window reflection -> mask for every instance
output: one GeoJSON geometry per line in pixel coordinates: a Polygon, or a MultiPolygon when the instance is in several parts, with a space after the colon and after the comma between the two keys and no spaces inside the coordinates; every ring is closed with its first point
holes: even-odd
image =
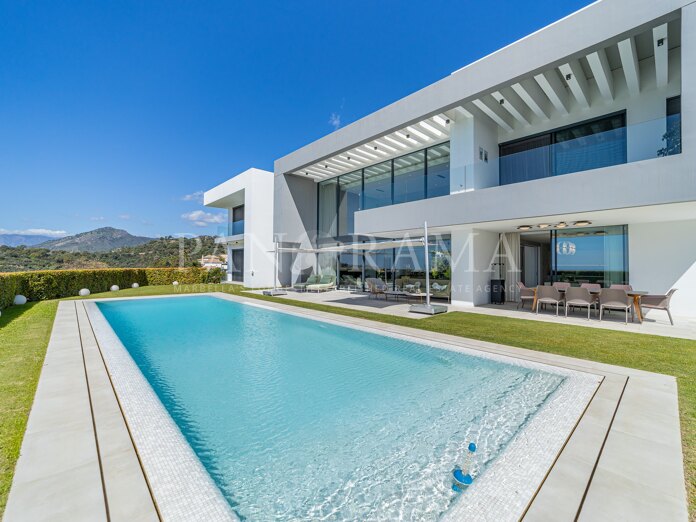
{"type": "Polygon", "coordinates": [[[395,204],[424,199],[425,195],[425,151],[420,151],[394,159],[394,194],[393,203],[395,204]]]}
{"type": "Polygon", "coordinates": [[[575,283],[597,283],[607,288],[612,284],[628,284],[627,226],[623,225],[618,226],[596,227],[578,229],[558,230],[552,232],[551,251],[554,280],[575,283]]]}
{"type": "Polygon", "coordinates": [[[445,143],[440,145],[427,149],[427,197],[429,198],[447,195],[450,193],[450,143],[445,143]]]}
{"type": "Polygon", "coordinates": [[[364,208],[367,209],[377,208],[391,204],[391,161],[387,161],[364,169],[364,208]]]}
{"type": "Polygon", "coordinates": [[[450,143],[446,142],[390,160],[328,180],[319,183],[318,194],[318,230],[320,238],[343,238],[355,234],[354,217],[356,211],[446,195],[450,194],[450,143]]]}

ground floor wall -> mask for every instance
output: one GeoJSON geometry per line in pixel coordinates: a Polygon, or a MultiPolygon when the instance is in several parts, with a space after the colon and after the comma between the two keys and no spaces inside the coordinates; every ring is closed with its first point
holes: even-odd
{"type": "Polygon", "coordinates": [[[696,220],[636,224],[629,225],[629,276],[631,285],[636,289],[645,290],[655,294],[664,294],[672,288],[677,288],[671,303],[671,309],[674,316],[696,317],[696,220]]]}
{"type": "Polygon", "coordinates": [[[237,247],[227,246],[228,262],[227,281],[232,282],[241,282],[245,287],[252,288],[268,288],[273,286],[275,274],[274,265],[274,252],[273,245],[266,242],[257,241],[249,235],[245,235],[244,244],[237,247]],[[240,257],[239,252],[242,252],[243,260],[241,267],[236,267],[234,261],[240,257]],[[235,269],[238,273],[241,269],[241,273],[235,274],[235,269]]]}

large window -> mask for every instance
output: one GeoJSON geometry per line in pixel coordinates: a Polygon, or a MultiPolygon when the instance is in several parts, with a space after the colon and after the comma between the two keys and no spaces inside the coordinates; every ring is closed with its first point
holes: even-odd
{"type": "Polygon", "coordinates": [[[408,155],[397,158],[393,161],[394,177],[394,186],[393,203],[396,204],[424,199],[426,187],[425,168],[425,151],[423,150],[408,155]]]}
{"type": "Polygon", "coordinates": [[[319,183],[318,194],[318,231],[320,238],[335,237],[337,233],[337,189],[338,183],[335,178],[319,183]]]}
{"type": "Polygon", "coordinates": [[[244,215],[245,217],[244,205],[241,205],[232,209],[231,215],[231,219],[229,235],[236,235],[244,233],[244,215]]]}
{"type": "Polygon", "coordinates": [[[391,160],[364,169],[364,192],[363,196],[364,200],[363,209],[369,209],[376,208],[392,204],[391,169],[391,160]]]}
{"type": "Polygon", "coordinates": [[[353,234],[354,230],[354,213],[361,209],[362,193],[362,176],[360,171],[343,175],[338,178],[338,235],[341,236],[353,234]]]}
{"type": "Polygon", "coordinates": [[[427,149],[427,197],[429,198],[447,195],[450,193],[450,143],[444,143],[427,149]]]}
{"type": "Polygon", "coordinates": [[[232,280],[236,282],[243,282],[244,276],[244,249],[236,249],[232,250],[232,254],[231,259],[228,259],[228,263],[231,263],[232,280]]]}
{"type": "Polygon", "coordinates": [[[450,144],[447,142],[358,170],[318,184],[318,229],[320,238],[343,238],[354,234],[354,215],[356,211],[446,195],[450,194],[450,144]]]}
{"type": "Polygon", "coordinates": [[[665,146],[658,151],[658,155],[663,156],[681,153],[681,97],[677,96],[672,98],[667,99],[666,106],[666,132],[663,137],[665,146]]]}
{"type": "Polygon", "coordinates": [[[615,226],[585,228],[579,229],[557,230],[552,231],[551,244],[552,266],[552,277],[554,281],[567,281],[573,283],[581,283],[585,282],[598,283],[605,287],[615,284],[628,284],[628,240],[627,227],[623,225],[615,226]]]}
{"type": "Polygon", "coordinates": [[[506,143],[500,145],[500,184],[504,185],[609,166],[627,162],[626,120],[625,111],[617,114],[588,121],[542,134],[506,143]]]}

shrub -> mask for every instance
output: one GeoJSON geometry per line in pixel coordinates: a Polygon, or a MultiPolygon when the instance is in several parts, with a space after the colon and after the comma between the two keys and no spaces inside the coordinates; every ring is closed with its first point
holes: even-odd
{"type": "Polygon", "coordinates": [[[30,301],[34,301],[76,296],[81,288],[88,288],[93,293],[106,292],[114,284],[126,289],[136,282],[141,286],[154,285],[167,285],[176,280],[183,284],[194,284],[210,282],[218,275],[209,274],[206,270],[195,267],[189,268],[126,268],[71,270],[53,270],[24,272],[0,273],[0,309],[10,306],[15,295],[20,294],[25,295],[30,301]]]}

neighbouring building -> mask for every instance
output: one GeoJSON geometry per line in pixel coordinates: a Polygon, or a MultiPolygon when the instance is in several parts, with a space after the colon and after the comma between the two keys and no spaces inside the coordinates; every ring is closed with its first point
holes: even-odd
{"type": "Polygon", "coordinates": [[[201,267],[207,269],[218,268],[226,270],[227,268],[226,260],[227,256],[223,255],[218,256],[213,254],[214,255],[205,255],[201,257],[200,264],[201,267]]]}
{"type": "MultiPolygon", "coordinates": [[[[630,284],[655,294],[678,288],[671,305],[673,314],[696,317],[696,5],[685,0],[601,0],[473,63],[424,88],[275,161],[272,198],[264,188],[248,188],[266,202],[264,219],[273,217],[272,234],[285,250],[280,257],[279,282],[286,286],[314,271],[335,273],[342,287],[361,286],[366,277],[379,276],[393,286],[424,279],[423,247],[393,248],[376,251],[321,252],[322,248],[372,241],[419,237],[427,220],[431,235],[430,268],[440,295],[459,305],[476,306],[490,301],[490,279],[505,279],[508,300],[515,300],[518,281],[530,286],[556,281],[630,284]]],[[[233,209],[241,200],[233,198],[232,190],[244,192],[244,181],[235,181],[249,171],[206,193],[206,204],[233,209]]],[[[247,212],[247,227],[255,219],[247,212]]]]}
{"type": "Polygon", "coordinates": [[[238,283],[250,288],[260,288],[273,286],[274,271],[273,214],[273,196],[274,176],[272,172],[251,168],[206,192],[204,196],[204,205],[228,210],[228,224],[218,235],[216,242],[225,246],[227,258],[227,282],[238,283]]]}

